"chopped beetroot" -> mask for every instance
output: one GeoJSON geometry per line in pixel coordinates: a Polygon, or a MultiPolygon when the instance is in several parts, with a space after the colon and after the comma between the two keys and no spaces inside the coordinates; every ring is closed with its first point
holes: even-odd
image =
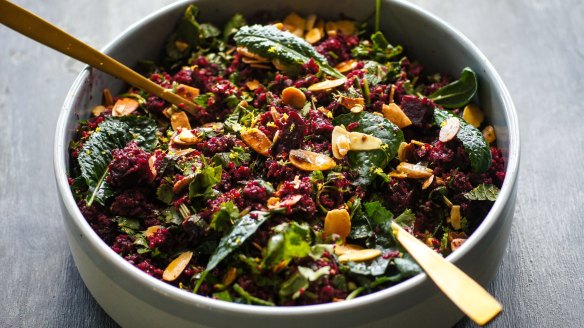
{"type": "Polygon", "coordinates": [[[421,99],[416,96],[410,95],[406,95],[401,98],[401,102],[399,105],[402,110],[408,117],[414,125],[431,124],[433,121],[433,113],[436,106],[432,101],[426,98],[421,98],[421,99]]]}
{"type": "Polygon", "coordinates": [[[150,154],[139,148],[137,144],[133,141],[128,143],[125,148],[112,151],[113,160],[108,166],[109,170],[109,174],[106,181],[111,185],[117,187],[123,187],[135,185],[145,185],[151,182],[154,178],[148,162],[150,154]]]}

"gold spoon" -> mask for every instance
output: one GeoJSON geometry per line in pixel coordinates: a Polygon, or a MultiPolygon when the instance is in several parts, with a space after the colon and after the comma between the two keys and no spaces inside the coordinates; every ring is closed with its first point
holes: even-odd
{"type": "Polygon", "coordinates": [[[195,106],[192,102],[153,82],[112,58],[102,53],[34,14],[6,0],[0,0],[0,22],[10,28],[32,39],[104,72],[121,79],[133,86],[142,89],[159,97],[175,105],[191,114],[195,115],[195,106]]]}
{"type": "MultiPolygon", "coordinates": [[[[0,0],[0,22],[16,31],[56,50],[83,62],[95,68],[119,78],[134,86],[156,95],[165,100],[192,114],[195,114],[195,104],[163,88],[110,57],[98,51],[37,16],[20,7],[5,0],[0,0]]],[[[485,325],[499,314],[502,310],[502,305],[477,283],[455,266],[436,253],[396,224],[391,224],[397,239],[412,256],[441,290],[471,319],[479,325],[485,325]]]]}
{"type": "Polygon", "coordinates": [[[479,325],[483,326],[496,317],[502,310],[502,305],[482,287],[476,282],[453,264],[447,261],[441,256],[422,242],[406,231],[393,221],[392,226],[396,238],[400,243],[410,254],[445,295],[463,312],[472,320],[479,325]]]}

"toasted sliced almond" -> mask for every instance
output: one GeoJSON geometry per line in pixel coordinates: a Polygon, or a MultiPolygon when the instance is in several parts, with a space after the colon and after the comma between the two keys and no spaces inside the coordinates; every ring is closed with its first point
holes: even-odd
{"type": "Polygon", "coordinates": [[[496,136],[494,128],[492,125],[488,125],[483,129],[482,133],[485,139],[489,144],[493,143],[496,139],[496,136]]]}
{"type": "Polygon", "coordinates": [[[469,104],[464,108],[462,118],[468,123],[477,128],[479,127],[484,120],[484,114],[476,104],[469,104]]]}
{"type": "Polygon", "coordinates": [[[363,247],[359,246],[360,245],[348,244],[336,244],[334,248],[335,254],[339,256],[347,253],[356,251],[363,250],[363,247]]]}
{"type": "Polygon", "coordinates": [[[176,133],[172,140],[174,144],[182,146],[193,145],[201,141],[201,138],[193,133],[191,130],[187,129],[181,129],[179,133],[176,133]]]}
{"type": "Polygon", "coordinates": [[[148,163],[152,178],[151,180],[153,181],[157,174],[156,163],[156,157],[155,155],[151,155],[148,160],[148,163]]]}
{"type": "Polygon", "coordinates": [[[189,186],[189,184],[193,181],[194,177],[195,176],[187,176],[189,177],[184,177],[173,184],[173,193],[177,194],[184,190],[185,188],[189,186]]]}
{"type": "Polygon", "coordinates": [[[185,42],[181,41],[175,41],[175,46],[180,52],[184,52],[189,46],[189,44],[185,42]]]}
{"type": "Polygon", "coordinates": [[[422,165],[418,164],[413,164],[405,162],[401,162],[397,167],[397,171],[403,173],[407,174],[408,179],[409,178],[424,178],[424,179],[429,177],[433,174],[432,170],[422,165]]]}
{"type": "Polygon", "coordinates": [[[214,131],[219,132],[223,130],[224,128],[224,123],[220,122],[210,122],[202,125],[203,129],[204,128],[212,129],[214,131]]]}
{"type": "Polygon", "coordinates": [[[313,14],[311,15],[310,15],[306,18],[305,27],[306,31],[310,31],[312,29],[316,27],[317,16],[313,14]]]}
{"type": "Polygon", "coordinates": [[[192,257],[193,253],[189,251],[182,253],[169,264],[166,268],[163,273],[163,280],[168,281],[172,281],[176,280],[188,265],[192,257]]]}
{"type": "Polygon", "coordinates": [[[101,105],[96,105],[98,106],[93,107],[92,112],[91,110],[93,116],[98,116],[103,113],[106,109],[106,107],[101,105]]]}
{"type": "Polygon", "coordinates": [[[162,226],[156,225],[148,227],[144,233],[144,236],[149,237],[153,236],[161,227],[162,226]]]}
{"type": "Polygon", "coordinates": [[[303,18],[296,14],[297,13],[291,12],[283,21],[283,23],[290,31],[291,32],[299,37],[303,37],[304,31],[306,26],[306,22],[303,18]]]}
{"type": "Polygon", "coordinates": [[[350,233],[351,227],[351,222],[349,212],[345,209],[335,209],[328,212],[325,218],[324,227],[324,236],[330,236],[334,234],[339,235],[344,242],[346,238],[350,233]]]}
{"type": "Polygon", "coordinates": [[[363,105],[358,105],[360,104],[356,105],[350,109],[351,112],[356,114],[362,112],[364,109],[363,105]]]}
{"type": "Polygon", "coordinates": [[[439,141],[443,142],[447,142],[451,140],[456,136],[460,129],[460,120],[455,117],[451,117],[449,118],[443,122],[439,133],[439,141]]]}
{"type": "Polygon", "coordinates": [[[291,150],[289,155],[289,159],[292,164],[300,170],[309,171],[321,170],[322,171],[329,170],[335,167],[336,165],[335,161],[327,155],[309,151],[295,149],[297,150],[291,150]]]}
{"type": "Polygon", "coordinates": [[[415,147],[414,147],[412,143],[401,142],[398,149],[398,159],[402,162],[407,162],[407,161],[415,147]]]}
{"type": "Polygon", "coordinates": [[[176,94],[188,100],[192,100],[196,97],[199,96],[200,92],[198,88],[197,88],[182,84],[179,84],[176,89],[176,94]]]}
{"type": "Polygon", "coordinates": [[[409,118],[398,105],[394,103],[390,103],[389,105],[383,104],[382,109],[383,114],[385,118],[389,120],[400,128],[404,128],[412,124],[411,120],[409,118]]]}
{"type": "Polygon", "coordinates": [[[231,284],[235,281],[235,279],[237,276],[237,268],[235,267],[230,267],[227,271],[223,277],[222,281],[223,285],[227,286],[231,284]]]}
{"type": "Polygon", "coordinates": [[[112,95],[109,89],[107,88],[106,87],[103,91],[103,102],[104,106],[108,107],[114,104],[114,100],[112,95]]]}
{"type": "Polygon", "coordinates": [[[328,109],[322,106],[321,106],[316,109],[327,117],[329,118],[333,118],[332,112],[328,109]]]}
{"type": "Polygon", "coordinates": [[[382,144],[382,140],[378,138],[371,135],[358,132],[349,132],[350,144],[350,150],[369,150],[380,149],[382,144]]]}
{"type": "Polygon", "coordinates": [[[259,81],[254,79],[255,80],[248,81],[246,82],[246,86],[247,86],[249,90],[253,91],[257,89],[258,88],[260,84],[259,81]]]}
{"type": "Polygon", "coordinates": [[[274,22],[273,26],[280,30],[283,30],[284,28],[284,27],[283,23],[279,22],[275,23],[274,22]]]}
{"type": "Polygon", "coordinates": [[[324,36],[324,35],[320,29],[315,27],[309,30],[308,31],[305,36],[305,40],[311,44],[313,44],[321,40],[324,36]]]}
{"type": "Polygon", "coordinates": [[[341,263],[346,263],[351,261],[354,262],[362,262],[372,260],[380,256],[383,253],[379,250],[375,249],[361,249],[363,250],[358,250],[346,253],[338,257],[338,261],[341,263]]]}
{"type": "Polygon", "coordinates": [[[395,171],[393,171],[389,173],[389,177],[401,179],[404,179],[408,177],[407,173],[395,171]]]}
{"type": "Polygon", "coordinates": [[[245,57],[251,58],[257,60],[265,62],[269,62],[269,59],[253,53],[249,51],[246,47],[237,47],[236,49],[238,53],[245,57]]]}
{"type": "Polygon", "coordinates": [[[425,146],[426,144],[426,143],[413,139],[409,142],[412,144],[419,146],[425,146]]]}
{"type": "Polygon", "coordinates": [[[293,107],[297,109],[302,109],[306,102],[306,97],[304,93],[299,89],[295,87],[288,87],[283,90],[281,95],[282,99],[282,102],[293,107]]]}
{"type": "Polygon", "coordinates": [[[355,98],[343,96],[341,96],[340,103],[343,106],[348,109],[351,109],[359,104],[362,108],[364,104],[364,98],[358,97],[360,98],[355,98]]]}
{"type": "Polygon", "coordinates": [[[314,84],[308,87],[308,90],[314,92],[319,92],[331,90],[342,85],[346,82],[346,78],[342,78],[333,80],[327,80],[320,82],[314,84]]]}
{"type": "Polygon", "coordinates": [[[393,83],[391,86],[389,97],[389,103],[394,103],[394,96],[396,87],[393,83]]]}
{"type": "Polygon", "coordinates": [[[329,37],[334,37],[337,35],[337,31],[338,29],[335,22],[329,21],[330,22],[326,22],[325,27],[326,32],[329,37]]]}
{"type": "Polygon", "coordinates": [[[453,228],[457,230],[460,230],[462,226],[461,225],[461,220],[460,205],[453,205],[451,208],[450,218],[450,222],[453,228]]]}
{"type": "Polygon", "coordinates": [[[338,30],[339,30],[344,34],[349,36],[355,34],[356,28],[355,29],[355,24],[353,21],[347,20],[339,20],[341,21],[336,21],[335,24],[338,30]]]}
{"type": "Polygon", "coordinates": [[[258,153],[264,156],[269,156],[269,150],[272,145],[272,141],[260,130],[256,128],[248,128],[250,129],[245,129],[240,132],[241,137],[244,142],[251,148],[258,153]]]}
{"type": "Polygon", "coordinates": [[[349,132],[342,126],[335,126],[332,133],[332,148],[333,156],[338,159],[342,159],[348,152],[351,148],[351,142],[349,132]]]}
{"type": "Polygon", "coordinates": [[[451,243],[451,250],[454,251],[460,247],[466,240],[467,239],[460,238],[456,238],[458,239],[453,239],[451,243]]]}
{"type": "Polygon", "coordinates": [[[173,151],[173,155],[179,157],[181,157],[189,154],[195,151],[196,150],[191,148],[188,148],[184,149],[174,149],[173,151]]]}
{"type": "Polygon", "coordinates": [[[434,179],[434,175],[432,175],[426,179],[422,185],[422,190],[424,190],[428,188],[432,183],[434,179]]]}
{"type": "Polygon", "coordinates": [[[280,199],[279,197],[270,197],[267,201],[267,207],[270,209],[277,208],[280,206],[278,206],[280,199]]]}
{"type": "Polygon", "coordinates": [[[357,67],[358,61],[354,59],[352,59],[340,63],[335,66],[335,70],[336,69],[341,73],[345,73],[351,71],[357,67]]]}
{"type": "Polygon", "coordinates": [[[117,117],[122,116],[126,116],[130,114],[136,110],[139,106],[139,102],[136,100],[132,98],[121,98],[116,101],[112,110],[112,116],[117,117]]]}
{"type": "Polygon", "coordinates": [[[180,128],[191,130],[191,126],[188,118],[185,112],[181,111],[176,111],[171,114],[171,118],[170,119],[171,125],[174,130],[178,130],[180,128]]]}

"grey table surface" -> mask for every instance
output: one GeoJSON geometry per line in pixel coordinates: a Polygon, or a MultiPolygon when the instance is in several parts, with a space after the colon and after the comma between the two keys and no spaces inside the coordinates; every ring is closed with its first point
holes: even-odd
{"type": "MultiPolygon", "coordinates": [[[[584,0],[481,0],[467,1],[445,0],[412,0],[417,4],[441,17],[468,36],[487,56],[505,81],[517,107],[522,139],[522,154],[517,203],[509,246],[496,277],[487,289],[504,304],[505,311],[492,323],[492,327],[584,327],[584,176],[582,168],[584,155],[584,0]]],[[[53,174],[52,158],[53,136],[58,114],[68,89],[83,65],[0,26],[0,223],[0,327],[113,327],[117,326],[98,305],[85,287],[76,269],[66,241],[53,174]]],[[[169,0],[40,1],[14,0],[96,47],[102,47],[132,23],[173,1],[169,0]]],[[[473,327],[469,319],[463,319],[456,327],[473,327]]]]}

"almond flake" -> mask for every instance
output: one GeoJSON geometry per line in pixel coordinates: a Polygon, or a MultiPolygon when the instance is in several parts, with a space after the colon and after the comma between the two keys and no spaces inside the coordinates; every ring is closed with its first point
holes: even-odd
{"type": "Polygon", "coordinates": [[[363,250],[363,247],[359,246],[360,245],[348,244],[336,244],[334,248],[334,250],[335,254],[339,256],[348,253],[356,251],[363,250]]]}
{"type": "Polygon", "coordinates": [[[329,170],[335,167],[336,165],[335,161],[327,155],[309,151],[295,149],[297,150],[291,150],[289,154],[289,159],[292,164],[297,168],[301,170],[308,171],[314,171],[318,170],[322,171],[329,170]]]}
{"type": "Polygon", "coordinates": [[[116,101],[112,110],[112,116],[116,117],[125,116],[129,115],[130,114],[136,110],[139,106],[139,102],[136,100],[132,98],[121,98],[116,101]]]}
{"type": "Polygon", "coordinates": [[[327,212],[325,219],[324,226],[324,236],[330,236],[334,234],[339,235],[344,242],[346,238],[350,233],[351,227],[351,222],[349,212],[345,209],[336,209],[327,212]]]}
{"type": "Polygon", "coordinates": [[[327,80],[320,82],[314,84],[308,87],[308,90],[314,92],[327,91],[345,84],[346,80],[347,79],[343,77],[343,78],[332,80],[327,80]]]}
{"type": "Polygon", "coordinates": [[[409,118],[398,105],[394,103],[390,103],[389,105],[383,104],[382,110],[384,117],[390,121],[395,124],[401,129],[411,125],[412,121],[409,118]]]}
{"type": "Polygon", "coordinates": [[[245,129],[240,132],[241,137],[244,142],[251,148],[258,153],[264,156],[269,156],[269,150],[272,145],[272,141],[270,141],[268,137],[260,130],[256,128],[248,128],[250,129],[245,129]]]}
{"type": "Polygon", "coordinates": [[[168,281],[172,281],[176,280],[188,265],[192,257],[193,253],[189,251],[181,254],[170,263],[166,268],[163,273],[163,280],[168,281]]]}
{"type": "Polygon", "coordinates": [[[439,134],[439,141],[444,142],[448,142],[454,138],[458,133],[460,129],[460,121],[458,118],[454,117],[450,117],[442,123],[441,128],[439,134]]]}
{"type": "Polygon", "coordinates": [[[484,115],[483,113],[477,105],[473,104],[469,104],[464,108],[462,117],[466,122],[470,124],[476,128],[478,128],[484,120],[484,115]]]}
{"type": "Polygon", "coordinates": [[[361,249],[363,250],[358,250],[346,253],[338,257],[338,261],[341,263],[346,263],[351,261],[354,262],[362,262],[372,260],[380,256],[383,253],[379,250],[375,249],[361,249]]]}
{"type": "Polygon", "coordinates": [[[422,165],[418,164],[413,164],[405,162],[401,162],[397,167],[397,171],[406,174],[408,178],[424,178],[424,179],[429,177],[433,174],[432,170],[422,165]]]}

